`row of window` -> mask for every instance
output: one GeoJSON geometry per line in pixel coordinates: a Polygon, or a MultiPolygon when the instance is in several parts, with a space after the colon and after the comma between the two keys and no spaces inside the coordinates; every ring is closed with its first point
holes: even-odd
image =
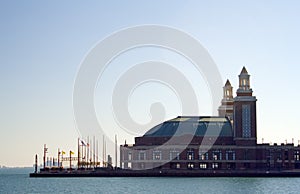
{"type": "MultiPolygon", "coordinates": [[[[209,169],[207,168],[217,169],[221,167],[221,164],[216,162],[210,164],[206,163],[199,163],[198,166],[199,164],[198,168],[203,169],[209,169]]],[[[193,163],[188,163],[186,167],[189,169],[193,169],[196,168],[197,164],[193,163]]],[[[235,168],[235,164],[232,163],[228,163],[226,167],[227,169],[231,169],[235,168]]],[[[183,167],[185,166],[181,166],[184,164],[176,163],[176,164],[177,165],[173,166],[173,168],[175,167],[177,169],[181,169],[179,168],[183,167]]]]}
{"type": "MultiPolygon", "coordinates": [[[[222,156],[222,151],[220,150],[215,150],[211,152],[211,160],[235,160],[235,151],[230,150],[226,150],[224,159],[222,156]]],[[[172,160],[180,160],[180,152],[175,150],[173,150],[169,152],[169,159],[172,160]]],[[[209,154],[208,152],[202,151],[200,149],[198,156],[200,157],[197,159],[202,160],[208,160],[210,159],[209,154]]],[[[162,160],[162,153],[160,150],[156,150],[152,152],[152,159],[155,160],[162,160]]],[[[194,152],[193,150],[189,150],[188,152],[187,150],[187,155],[186,159],[189,160],[195,160],[194,152]]],[[[138,160],[146,160],[146,152],[144,151],[140,151],[138,154],[138,160]]],[[[128,160],[132,160],[132,154],[130,151],[128,154],[128,160]]]]}
{"type": "MultiPolygon", "coordinates": [[[[196,168],[203,169],[217,169],[221,168],[222,164],[220,163],[215,162],[210,164],[202,162],[203,163],[189,163],[185,164],[175,163],[171,164],[171,168],[176,169],[185,168],[192,169],[196,168]]],[[[233,163],[227,163],[225,167],[228,169],[233,169],[235,168],[235,164],[233,163]]],[[[124,162],[123,164],[122,162],[122,168],[132,168],[132,163],[130,162],[126,164],[126,167],[124,162]]],[[[139,168],[141,169],[145,169],[145,163],[139,163],[139,168]]]]}
{"type": "MultiPolygon", "coordinates": [[[[208,159],[215,160],[236,160],[236,156],[235,151],[230,150],[226,150],[225,154],[225,158],[222,154],[222,150],[215,150],[211,152],[211,158],[209,158],[209,153],[200,150],[199,153],[199,160],[210,160],[208,159]]],[[[169,152],[169,159],[172,160],[180,160],[180,152],[175,150],[173,150],[169,152]]],[[[152,159],[155,160],[161,160],[162,158],[162,152],[159,150],[154,150],[152,154],[152,159]]],[[[193,150],[189,150],[188,152],[187,150],[187,155],[186,159],[189,160],[194,160],[196,159],[193,150]]],[[[138,160],[146,160],[146,152],[144,151],[140,151],[138,155],[138,160]]],[[[300,151],[296,150],[294,153],[294,160],[299,161],[300,161],[300,151]]],[[[128,160],[132,160],[132,152],[128,153],[128,160]]],[[[285,155],[285,160],[288,160],[288,156],[287,152],[283,155],[285,155]]],[[[247,152],[245,152],[245,157],[243,158],[247,159],[247,152]]],[[[279,155],[277,159],[281,159],[281,155],[279,155]]]]}
{"type": "MultiPolygon", "coordinates": [[[[285,150],[283,153],[280,149],[278,152],[273,152],[269,150],[266,154],[266,157],[270,160],[275,160],[273,159],[282,160],[289,160],[289,154],[288,150],[285,150]]],[[[294,160],[296,161],[300,161],[300,152],[299,150],[295,150],[294,153],[294,160]]]]}

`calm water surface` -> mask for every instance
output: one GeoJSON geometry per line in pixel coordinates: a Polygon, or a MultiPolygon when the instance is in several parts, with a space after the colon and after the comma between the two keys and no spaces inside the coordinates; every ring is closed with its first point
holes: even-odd
{"type": "Polygon", "coordinates": [[[28,174],[0,174],[0,193],[81,193],[181,193],[240,193],[277,193],[300,193],[300,178],[29,178],[28,174]]]}

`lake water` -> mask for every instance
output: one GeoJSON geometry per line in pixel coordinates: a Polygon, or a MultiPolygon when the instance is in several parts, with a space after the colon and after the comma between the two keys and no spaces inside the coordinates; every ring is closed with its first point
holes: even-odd
{"type": "Polygon", "coordinates": [[[174,178],[121,178],[42,178],[29,178],[28,174],[21,173],[17,174],[13,173],[0,173],[0,194],[11,193],[173,193],[231,193],[247,193],[251,194],[256,193],[300,193],[300,178],[174,178]]]}

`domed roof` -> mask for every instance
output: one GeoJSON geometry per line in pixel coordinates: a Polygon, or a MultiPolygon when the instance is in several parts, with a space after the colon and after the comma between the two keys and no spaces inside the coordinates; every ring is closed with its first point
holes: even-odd
{"type": "Polygon", "coordinates": [[[203,136],[205,135],[215,137],[213,136],[231,137],[233,136],[233,132],[231,124],[227,117],[199,117],[179,116],[179,117],[166,121],[154,127],[145,133],[143,137],[165,137],[187,135],[203,136]]]}

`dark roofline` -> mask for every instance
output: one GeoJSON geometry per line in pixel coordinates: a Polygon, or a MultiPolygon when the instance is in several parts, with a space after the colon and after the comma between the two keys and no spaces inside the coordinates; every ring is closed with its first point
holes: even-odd
{"type": "Polygon", "coordinates": [[[228,118],[224,116],[178,116],[172,119],[181,118],[228,118]]]}

